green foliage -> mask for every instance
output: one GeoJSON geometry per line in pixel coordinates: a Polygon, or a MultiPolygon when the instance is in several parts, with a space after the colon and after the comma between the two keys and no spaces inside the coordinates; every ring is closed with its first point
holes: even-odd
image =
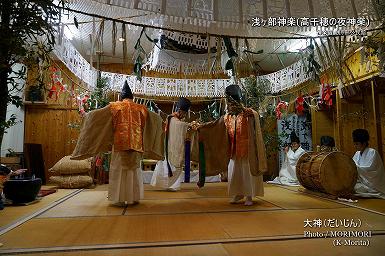
{"type": "Polygon", "coordinates": [[[377,55],[380,47],[381,45],[381,40],[376,39],[372,36],[368,36],[368,37],[364,39],[363,44],[368,48],[374,49],[373,50],[371,53],[370,51],[366,52],[367,56],[371,55],[369,54],[376,55],[377,55]]]}
{"type": "Polygon", "coordinates": [[[216,100],[215,102],[208,106],[207,109],[206,109],[200,113],[200,121],[204,123],[207,122],[212,121],[220,117],[221,113],[220,114],[219,104],[216,100]]]}
{"type": "Polygon", "coordinates": [[[270,88],[271,84],[269,80],[253,76],[251,76],[247,78],[246,77],[244,85],[242,89],[243,98],[245,106],[248,107],[258,110],[260,106],[260,105],[263,101],[268,93],[270,92],[270,88]]]}
{"type": "Polygon", "coordinates": [[[20,120],[18,121],[16,116],[13,114],[12,114],[9,119],[1,122],[0,125],[0,130],[4,130],[4,133],[7,133],[6,130],[7,129],[15,125],[20,122],[21,122],[20,120]]]}
{"type": "Polygon", "coordinates": [[[87,101],[87,109],[84,111],[88,112],[92,110],[102,108],[108,105],[109,103],[108,93],[110,90],[108,83],[108,78],[104,77],[102,77],[97,79],[97,83],[95,88],[94,90],[87,101]]]}
{"type": "Polygon", "coordinates": [[[385,1],[381,0],[376,0],[378,1],[373,1],[374,6],[378,14],[380,19],[382,22],[383,31],[385,31],[384,24],[385,26],[385,1]]]}
{"type": "Polygon", "coordinates": [[[7,149],[8,153],[6,153],[6,157],[16,157],[17,155],[17,153],[11,148],[9,148],[7,149]]]}
{"type": "MultiPolygon", "coordinates": [[[[55,41],[55,30],[60,20],[60,7],[50,0],[9,0],[5,1],[0,1],[0,36],[0,144],[5,130],[16,123],[15,115],[6,121],[6,113],[8,104],[13,104],[19,107],[22,103],[22,99],[14,93],[23,90],[23,85],[20,85],[19,80],[25,80],[26,71],[25,67],[16,72],[12,71],[12,66],[17,63],[23,63],[27,65],[34,63],[40,67],[44,59],[53,48],[55,41]]],[[[58,4],[64,7],[64,0],[59,0],[58,4]]],[[[44,83],[40,82],[35,85],[40,85],[44,83]]]]}

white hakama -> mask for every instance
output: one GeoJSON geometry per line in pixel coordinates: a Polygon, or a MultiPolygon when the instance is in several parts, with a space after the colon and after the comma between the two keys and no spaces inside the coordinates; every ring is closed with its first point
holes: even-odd
{"type": "Polygon", "coordinates": [[[112,151],[111,162],[109,174],[108,200],[117,203],[125,203],[129,204],[138,203],[140,199],[143,199],[144,192],[142,175],[141,173],[140,162],[142,153],[131,151],[116,152],[112,151]]]}
{"type": "Polygon", "coordinates": [[[243,196],[249,196],[253,197],[258,196],[264,196],[263,179],[263,175],[255,176],[251,174],[249,163],[247,157],[239,158],[235,157],[229,161],[228,168],[228,191],[230,196],[232,197],[240,195],[243,196]]]}
{"type": "Polygon", "coordinates": [[[172,178],[168,176],[168,169],[167,162],[168,161],[164,160],[162,161],[158,161],[154,170],[154,172],[151,179],[151,183],[150,184],[155,187],[172,191],[176,191],[180,189],[181,184],[183,177],[183,175],[182,168],[177,168],[174,166],[170,164],[171,170],[173,174],[172,178]]]}

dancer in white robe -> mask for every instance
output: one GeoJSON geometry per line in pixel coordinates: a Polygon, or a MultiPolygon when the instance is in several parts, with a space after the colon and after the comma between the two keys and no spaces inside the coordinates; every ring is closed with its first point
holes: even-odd
{"type": "Polygon", "coordinates": [[[167,118],[166,131],[166,143],[167,147],[165,148],[166,154],[166,159],[157,162],[150,184],[155,187],[167,190],[168,191],[179,191],[183,177],[183,173],[185,148],[185,143],[188,127],[189,129],[189,124],[183,121],[182,121],[186,115],[190,107],[191,103],[188,99],[181,97],[178,102],[177,107],[177,112],[174,113],[167,118]]]}
{"type": "Polygon", "coordinates": [[[368,131],[364,129],[357,129],[353,131],[353,138],[354,144],[357,150],[358,150],[353,157],[353,159],[357,166],[358,176],[357,182],[354,188],[357,196],[366,197],[373,197],[385,199],[385,171],[383,163],[379,154],[375,149],[368,147],[369,135],[368,131]]]}
{"type": "Polygon", "coordinates": [[[284,185],[291,186],[299,186],[299,182],[296,175],[296,165],[299,159],[306,151],[301,148],[299,139],[297,135],[296,135],[294,131],[291,135],[291,143],[290,148],[286,147],[285,150],[285,158],[281,168],[279,172],[279,176],[272,181],[268,182],[268,183],[284,185]]]}

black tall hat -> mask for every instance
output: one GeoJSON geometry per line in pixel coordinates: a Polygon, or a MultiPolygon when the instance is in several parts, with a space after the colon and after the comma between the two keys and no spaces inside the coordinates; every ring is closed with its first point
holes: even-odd
{"type": "Polygon", "coordinates": [[[126,79],[124,85],[120,94],[120,96],[122,100],[127,98],[129,99],[133,99],[133,95],[131,90],[127,82],[127,81],[126,79]]]}
{"type": "Polygon", "coordinates": [[[292,131],[292,132],[290,136],[291,143],[295,142],[300,143],[299,137],[296,135],[295,131],[292,131]]]}
{"type": "Polygon", "coordinates": [[[322,136],[321,139],[321,146],[335,147],[335,141],[333,137],[329,136],[322,136]]]}
{"type": "Polygon", "coordinates": [[[357,129],[352,132],[353,141],[355,142],[359,142],[364,143],[369,141],[369,134],[367,130],[365,129],[357,129]]]}
{"type": "Polygon", "coordinates": [[[189,109],[191,105],[191,104],[190,100],[186,99],[188,98],[180,97],[177,104],[177,110],[181,110],[187,112],[189,109]]]}
{"type": "Polygon", "coordinates": [[[228,86],[227,86],[225,90],[225,94],[232,97],[235,101],[240,102],[242,97],[242,95],[240,87],[237,85],[233,84],[228,86]]]}

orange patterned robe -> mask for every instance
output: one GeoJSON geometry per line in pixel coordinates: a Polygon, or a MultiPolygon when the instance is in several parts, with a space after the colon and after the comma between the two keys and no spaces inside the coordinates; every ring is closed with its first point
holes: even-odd
{"type": "Polygon", "coordinates": [[[148,113],[148,111],[144,105],[136,104],[131,100],[125,99],[120,102],[114,102],[110,103],[114,130],[114,151],[124,151],[133,150],[139,152],[144,152],[143,143],[143,134],[145,123],[148,113]]]}
{"type": "Polygon", "coordinates": [[[234,156],[239,157],[248,157],[248,137],[249,133],[248,130],[248,126],[249,118],[253,118],[253,113],[250,109],[246,109],[237,115],[230,115],[226,114],[224,120],[225,120],[225,124],[228,134],[230,141],[230,159],[234,156]]]}

